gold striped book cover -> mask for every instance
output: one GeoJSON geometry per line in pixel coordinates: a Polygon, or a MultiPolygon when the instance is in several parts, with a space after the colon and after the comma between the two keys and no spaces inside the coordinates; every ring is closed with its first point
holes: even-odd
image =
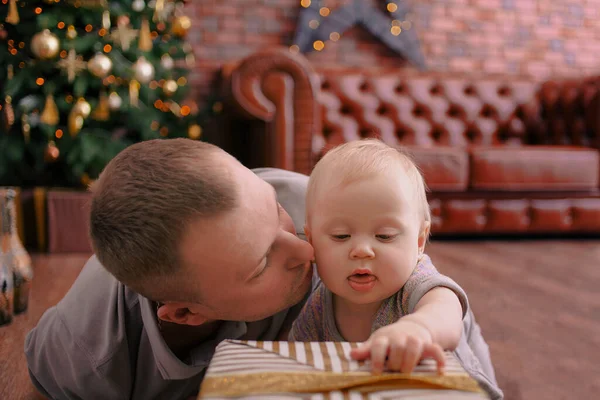
{"type": "Polygon", "coordinates": [[[211,361],[200,389],[199,399],[304,399],[308,400],[361,399],[373,400],[408,399],[431,400],[435,399],[468,400],[488,398],[474,379],[469,376],[451,352],[446,352],[446,364],[443,375],[438,373],[435,361],[431,359],[423,360],[411,374],[388,372],[373,376],[369,362],[358,362],[350,358],[350,351],[358,344],[346,342],[281,342],[225,340],[218,345],[211,361]]]}

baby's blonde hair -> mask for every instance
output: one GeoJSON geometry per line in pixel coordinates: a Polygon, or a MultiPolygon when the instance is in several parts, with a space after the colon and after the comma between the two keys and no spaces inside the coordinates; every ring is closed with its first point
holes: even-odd
{"type": "Polygon", "coordinates": [[[342,185],[346,184],[375,175],[389,173],[390,169],[399,166],[403,169],[412,185],[415,200],[420,204],[422,215],[422,223],[431,223],[431,216],[426,194],[427,188],[421,173],[411,157],[404,149],[392,147],[376,139],[363,139],[353,141],[337,146],[326,153],[315,166],[310,176],[307,190],[306,211],[307,219],[310,215],[310,212],[313,206],[315,194],[323,179],[334,174],[342,179],[338,183],[342,185]]]}

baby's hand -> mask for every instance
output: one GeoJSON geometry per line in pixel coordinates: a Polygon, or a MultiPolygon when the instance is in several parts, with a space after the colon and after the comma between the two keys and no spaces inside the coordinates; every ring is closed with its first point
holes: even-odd
{"type": "Polygon", "coordinates": [[[437,344],[432,343],[431,333],[423,326],[406,318],[402,318],[394,324],[383,327],[372,333],[369,339],[351,352],[351,358],[358,360],[371,359],[373,374],[380,374],[386,365],[389,370],[411,373],[420,360],[431,357],[437,361],[439,373],[442,373],[445,362],[443,349],[437,344]]]}

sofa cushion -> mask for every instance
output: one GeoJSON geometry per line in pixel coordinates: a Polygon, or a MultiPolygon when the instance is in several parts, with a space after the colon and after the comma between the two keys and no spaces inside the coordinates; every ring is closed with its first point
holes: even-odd
{"type": "Polygon", "coordinates": [[[599,154],[595,149],[581,147],[543,146],[526,146],[517,148],[509,147],[488,147],[471,149],[471,185],[472,189],[487,190],[520,191],[563,190],[567,191],[578,190],[593,190],[599,187],[599,154]]]}
{"type": "Polygon", "coordinates": [[[469,182],[469,160],[467,151],[456,147],[445,147],[441,146],[427,147],[407,146],[405,148],[410,154],[422,173],[424,177],[427,187],[432,191],[448,191],[450,192],[467,190],[469,182]]]}

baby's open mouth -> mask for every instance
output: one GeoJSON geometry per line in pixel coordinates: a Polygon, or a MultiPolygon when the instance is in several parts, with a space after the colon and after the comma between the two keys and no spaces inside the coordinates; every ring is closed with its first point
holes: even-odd
{"type": "Polygon", "coordinates": [[[374,275],[369,272],[364,272],[356,272],[347,278],[349,283],[350,287],[356,291],[363,292],[368,291],[373,288],[375,284],[377,279],[375,275],[374,275]]]}

